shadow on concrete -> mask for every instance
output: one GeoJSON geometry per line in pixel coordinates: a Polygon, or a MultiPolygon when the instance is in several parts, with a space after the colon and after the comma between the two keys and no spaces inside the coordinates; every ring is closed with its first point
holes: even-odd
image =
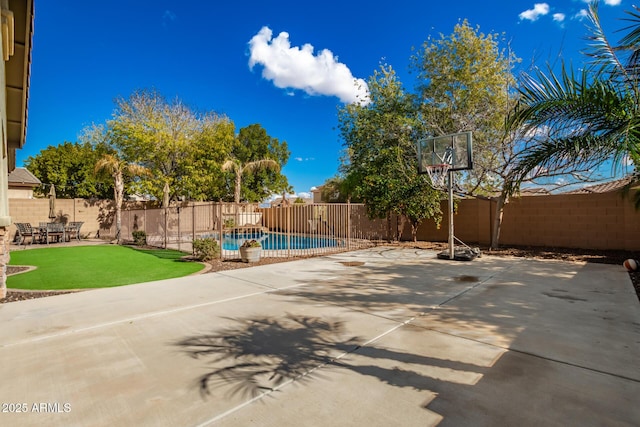
{"type": "Polygon", "coordinates": [[[207,372],[198,378],[196,383],[202,396],[206,398],[217,386],[230,385],[230,395],[240,395],[244,397],[254,397],[266,392],[273,391],[285,383],[294,380],[298,383],[304,383],[316,378],[321,378],[326,369],[342,368],[365,376],[369,376],[393,387],[408,387],[419,391],[434,390],[437,382],[447,380],[442,378],[434,378],[415,370],[402,368],[397,365],[427,367],[426,371],[435,367],[453,371],[470,372],[480,377],[485,368],[467,363],[402,352],[372,345],[360,346],[362,338],[345,336],[344,323],[338,320],[329,321],[314,317],[289,314],[279,319],[265,317],[238,319],[224,319],[233,321],[234,325],[206,334],[187,337],[174,344],[192,358],[201,359],[206,363],[207,372]],[[354,355],[349,360],[340,358],[346,354],[354,355]]]}
{"type": "Polygon", "coordinates": [[[329,321],[313,317],[294,315],[287,315],[281,318],[264,317],[247,319],[226,319],[234,321],[235,325],[207,334],[188,337],[175,344],[194,359],[206,358],[207,364],[214,367],[198,379],[199,391],[204,395],[208,395],[212,386],[224,383],[233,385],[232,394],[238,394],[255,396],[265,391],[271,390],[289,380],[306,381],[309,377],[309,371],[332,362],[332,353],[336,350],[352,350],[357,348],[358,337],[344,337],[344,323],[338,320],[329,321]]]}

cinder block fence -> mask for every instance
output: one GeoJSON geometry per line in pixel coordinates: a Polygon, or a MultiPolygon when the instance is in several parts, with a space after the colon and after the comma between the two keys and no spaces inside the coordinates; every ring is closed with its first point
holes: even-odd
{"type": "MultiPolygon", "coordinates": [[[[640,211],[635,210],[631,196],[625,198],[618,192],[605,193],[528,196],[513,199],[505,206],[500,241],[502,245],[539,246],[592,249],[610,249],[640,251],[640,211]]],[[[144,230],[150,235],[167,233],[174,237],[184,234],[189,242],[193,236],[208,231],[224,231],[225,223],[234,219],[237,225],[252,218],[260,218],[260,223],[254,225],[273,232],[311,234],[325,232],[336,238],[349,238],[381,240],[389,238],[389,228],[386,219],[371,220],[367,218],[364,206],[358,204],[342,205],[320,204],[271,208],[259,208],[255,205],[185,203],[173,207],[166,212],[150,204],[130,203],[123,210],[123,237],[128,238],[133,230],[144,230]],[[223,206],[214,209],[207,206],[223,206]]],[[[112,200],[57,199],[56,204],[56,221],[83,221],[82,235],[86,237],[115,237],[115,218],[112,200]]],[[[454,219],[456,237],[468,243],[486,245],[490,243],[496,207],[495,201],[483,199],[466,199],[459,201],[454,219]]],[[[9,199],[9,207],[13,222],[28,222],[34,224],[49,221],[49,199],[9,199]]],[[[448,241],[448,216],[445,214],[439,229],[432,221],[426,221],[418,228],[417,239],[424,241],[448,241]]],[[[396,235],[399,222],[394,216],[391,220],[391,236],[396,235]]],[[[411,235],[408,227],[402,233],[403,238],[410,239],[411,235]]],[[[15,234],[15,226],[11,226],[11,235],[15,234]]],[[[446,202],[442,209],[446,213],[446,202]]]]}

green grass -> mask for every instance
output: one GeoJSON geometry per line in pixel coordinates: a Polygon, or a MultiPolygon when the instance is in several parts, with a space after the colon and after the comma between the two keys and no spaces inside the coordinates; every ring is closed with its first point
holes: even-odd
{"type": "Polygon", "coordinates": [[[8,277],[6,285],[10,288],[41,290],[75,289],[111,287],[186,276],[202,269],[202,264],[180,260],[184,253],[172,250],[141,250],[113,245],[63,247],[12,251],[10,265],[23,265],[36,266],[37,270],[8,277]]]}

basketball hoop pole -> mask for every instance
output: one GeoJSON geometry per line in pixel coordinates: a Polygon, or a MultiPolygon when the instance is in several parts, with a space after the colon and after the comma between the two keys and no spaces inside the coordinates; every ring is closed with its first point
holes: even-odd
{"type": "Polygon", "coordinates": [[[449,252],[449,259],[454,261],[455,257],[455,253],[454,230],[454,210],[453,187],[453,173],[452,169],[447,171],[448,177],[448,187],[449,221],[449,234],[448,238],[449,252]]]}

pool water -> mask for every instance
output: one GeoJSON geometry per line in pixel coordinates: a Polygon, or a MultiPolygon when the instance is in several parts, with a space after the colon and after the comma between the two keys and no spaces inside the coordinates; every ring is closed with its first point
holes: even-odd
{"type": "Polygon", "coordinates": [[[244,241],[254,239],[260,242],[263,249],[268,250],[295,249],[308,249],[328,247],[335,247],[340,244],[336,239],[332,238],[316,236],[306,236],[293,234],[289,236],[285,234],[271,233],[264,233],[260,232],[255,234],[234,234],[224,235],[223,240],[222,249],[227,250],[237,250],[244,241]]]}

